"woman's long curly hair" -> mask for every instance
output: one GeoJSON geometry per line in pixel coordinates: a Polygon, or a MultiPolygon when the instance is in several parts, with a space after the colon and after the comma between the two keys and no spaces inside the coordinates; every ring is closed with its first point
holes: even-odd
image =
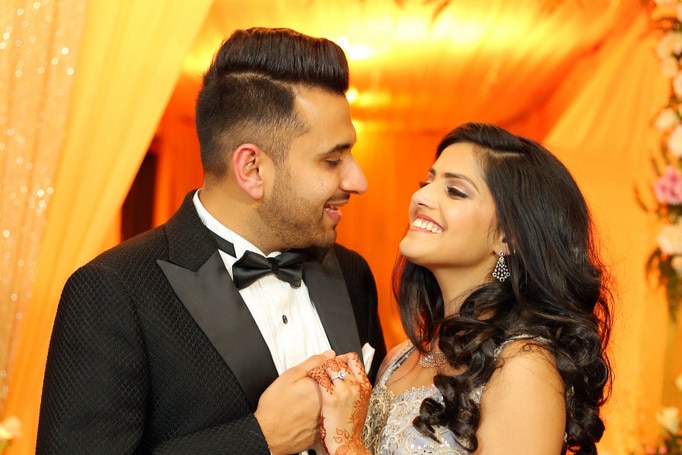
{"type": "Polygon", "coordinates": [[[393,290],[399,305],[402,323],[410,340],[423,353],[435,339],[453,367],[465,368],[461,375],[436,375],[434,382],[444,397],[444,406],[432,399],[425,400],[413,425],[423,433],[434,438],[432,426],[444,426],[450,429],[466,449],[474,451],[479,447],[476,433],[480,418],[479,404],[472,398],[471,392],[487,383],[498,366],[495,356],[495,349],[512,336],[527,336],[543,339],[542,346],[553,355],[566,392],[566,442],[564,451],[582,455],[593,454],[605,428],[599,410],[609,395],[612,375],[606,351],[611,325],[610,305],[612,300],[608,277],[595,243],[591,219],[586,202],[571,174],[554,155],[534,141],[516,136],[497,126],[478,123],[467,123],[448,133],[438,146],[437,157],[451,144],[463,142],[473,144],[487,184],[495,202],[499,228],[504,232],[510,253],[505,259],[512,276],[503,283],[493,279],[474,290],[465,300],[458,314],[444,318],[444,302],[437,282],[429,270],[400,256],[393,272],[393,290]]]}

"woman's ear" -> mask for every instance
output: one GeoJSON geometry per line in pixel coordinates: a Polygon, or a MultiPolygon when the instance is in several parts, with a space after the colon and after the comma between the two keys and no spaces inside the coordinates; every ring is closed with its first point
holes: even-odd
{"type": "Polygon", "coordinates": [[[237,184],[241,188],[253,199],[258,200],[262,199],[264,191],[263,181],[260,168],[263,158],[263,154],[259,147],[253,144],[241,144],[235,151],[232,157],[232,170],[234,173],[237,184]]]}
{"type": "Polygon", "coordinates": [[[499,247],[497,248],[495,252],[499,255],[500,250],[501,251],[503,252],[505,256],[509,255],[511,252],[507,244],[505,243],[501,243],[499,247]]]}
{"type": "Polygon", "coordinates": [[[505,234],[501,231],[496,232],[497,238],[495,252],[498,255],[500,251],[504,251],[504,255],[509,255],[511,252],[507,243],[507,240],[505,234]]]}

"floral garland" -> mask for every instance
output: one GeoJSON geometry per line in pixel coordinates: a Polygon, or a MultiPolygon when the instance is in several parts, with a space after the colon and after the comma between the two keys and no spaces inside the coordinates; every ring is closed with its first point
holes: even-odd
{"type": "MultiPolygon", "coordinates": [[[[662,171],[658,164],[660,160],[653,160],[657,178],[653,186],[656,204],[653,210],[664,223],[659,232],[657,239],[657,245],[647,261],[646,268],[648,273],[656,273],[658,282],[665,289],[671,321],[676,321],[682,298],[682,0],[653,0],[651,12],[653,28],[661,33],[656,52],[661,64],[662,73],[669,83],[669,94],[667,104],[660,109],[654,123],[661,136],[661,156],[665,167],[662,171]]],[[[656,419],[661,429],[659,443],[652,447],[640,447],[636,453],[646,455],[682,455],[682,433],[680,429],[680,412],[678,407],[663,407],[656,415],[656,419]]],[[[682,393],[682,375],[675,380],[676,388],[682,393]]],[[[646,210],[646,206],[638,196],[639,202],[646,210]]]]}
{"type": "MultiPolygon", "coordinates": [[[[656,205],[653,210],[665,224],[658,234],[657,245],[647,261],[646,269],[649,274],[656,274],[658,282],[665,290],[671,318],[674,322],[682,300],[682,64],[682,0],[655,0],[651,14],[652,21],[656,30],[662,32],[656,51],[661,63],[663,75],[669,80],[670,92],[667,104],[660,110],[654,123],[656,128],[661,134],[661,151],[665,168],[661,171],[658,162],[654,159],[654,168],[658,177],[653,186],[656,201],[656,205]]],[[[641,206],[647,207],[639,199],[641,206]]]]}

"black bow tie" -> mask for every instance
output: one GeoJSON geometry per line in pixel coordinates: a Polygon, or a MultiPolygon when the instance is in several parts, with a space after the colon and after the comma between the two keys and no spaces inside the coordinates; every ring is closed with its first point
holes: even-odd
{"type": "MultiPolygon", "coordinates": [[[[238,289],[242,289],[248,286],[260,278],[270,273],[274,274],[280,279],[288,283],[293,287],[300,287],[302,276],[302,263],[304,259],[304,255],[299,252],[285,252],[275,257],[265,257],[257,253],[250,251],[246,251],[242,257],[233,265],[232,271],[234,283],[238,289]]],[[[212,233],[220,249],[236,258],[233,244],[226,240],[212,233]]]]}
{"type": "Polygon", "coordinates": [[[265,257],[257,253],[250,251],[246,251],[242,257],[233,265],[233,280],[238,289],[246,287],[258,279],[270,273],[274,274],[283,281],[287,282],[293,287],[300,287],[302,276],[302,267],[303,257],[301,253],[291,252],[285,252],[275,257],[265,257]]]}

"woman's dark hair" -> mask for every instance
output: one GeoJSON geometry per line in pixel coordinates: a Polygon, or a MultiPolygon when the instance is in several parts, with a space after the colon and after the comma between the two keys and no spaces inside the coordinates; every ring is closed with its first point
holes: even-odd
{"type": "Polygon", "coordinates": [[[566,392],[566,443],[564,451],[582,455],[593,454],[605,428],[599,410],[609,396],[612,374],[606,352],[611,326],[610,306],[612,299],[609,280],[593,237],[593,228],[586,201],[569,171],[552,153],[534,141],[514,135],[497,126],[478,123],[466,123],[447,134],[437,148],[437,158],[449,145],[465,142],[473,145],[495,204],[499,227],[505,236],[510,253],[505,259],[512,276],[504,282],[493,280],[475,289],[465,300],[458,314],[444,318],[444,301],[432,272],[400,256],[394,269],[393,287],[406,333],[415,346],[423,353],[434,339],[453,367],[466,368],[460,375],[436,375],[434,382],[444,397],[444,406],[432,399],[426,399],[414,424],[424,434],[433,437],[433,426],[444,426],[450,429],[465,448],[474,451],[479,446],[476,434],[480,418],[479,405],[470,393],[486,384],[498,366],[495,356],[495,349],[514,336],[531,336],[553,355],[566,392]]]}
{"type": "Polygon", "coordinates": [[[286,156],[290,140],[297,135],[303,133],[307,127],[294,111],[295,87],[317,87],[343,96],[349,86],[349,70],[345,54],[339,46],[328,39],[312,37],[286,28],[252,28],[245,30],[237,30],[222,44],[211,65],[205,74],[195,107],[195,122],[201,150],[202,165],[207,176],[220,178],[226,171],[226,156],[242,143],[254,143],[266,151],[277,162],[282,162],[286,156]]]}

